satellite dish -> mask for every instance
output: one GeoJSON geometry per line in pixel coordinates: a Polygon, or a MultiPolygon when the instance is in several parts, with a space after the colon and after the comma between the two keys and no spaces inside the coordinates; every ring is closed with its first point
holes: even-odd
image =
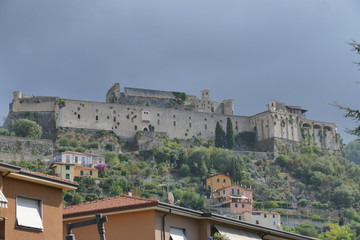
{"type": "Polygon", "coordinates": [[[171,192],[168,192],[168,199],[169,203],[173,205],[174,203],[174,199],[175,201],[174,196],[171,192]]]}

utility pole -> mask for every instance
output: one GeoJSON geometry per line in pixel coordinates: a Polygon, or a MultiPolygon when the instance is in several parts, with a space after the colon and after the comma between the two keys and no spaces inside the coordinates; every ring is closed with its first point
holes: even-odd
{"type": "Polygon", "coordinates": [[[68,235],[66,236],[66,240],[75,240],[75,236],[72,232],[72,229],[75,228],[83,227],[96,224],[98,229],[99,237],[100,235],[100,240],[106,240],[105,235],[105,231],[104,222],[107,222],[108,220],[106,216],[102,217],[102,214],[97,214],[95,219],[88,220],[72,223],[68,223],[66,226],[68,235]]]}

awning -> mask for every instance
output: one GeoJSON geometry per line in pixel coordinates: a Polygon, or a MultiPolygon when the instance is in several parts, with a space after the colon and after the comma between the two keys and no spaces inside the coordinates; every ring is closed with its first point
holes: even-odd
{"type": "Polygon", "coordinates": [[[187,240],[187,238],[186,238],[184,230],[179,228],[172,228],[171,226],[170,231],[170,235],[172,240],[187,240]]]}
{"type": "Polygon", "coordinates": [[[230,239],[228,240],[261,240],[261,238],[255,233],[237,229],[226,227],[218,225],[215,225],[215,227],[219,232],[222,235],[228,238],[230,239]]]}
{"type": "Polygon", "coordinates": [[[5,208],[9,207],[8,206],[8,201],[0,189],[0,207],[5,208]]]}

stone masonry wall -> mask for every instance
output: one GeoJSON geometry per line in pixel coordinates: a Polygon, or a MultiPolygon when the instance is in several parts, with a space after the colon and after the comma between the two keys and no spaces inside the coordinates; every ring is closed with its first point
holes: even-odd
{"type": "Polygon", "coordinates": [[[54,149],[53,143],[51,140],[39,139],[34,139],[17,137],[7,136],[0,136],[0,161],[9,162],[15,160],[20,160],[33,161],[37,159],[52,158],[53,153],[54,149]]]}
{"type": "Polygon", "coordinates": [[[156,132],[167,132],[170,138],[188,139],[194,137],[205,139],[209,139],[214,138],[216,122],[220,122],[224,130],[226,129],[227,116],[232,119],[234,134],[249,130],[250,126],[249,117],[238,116],[196,112],[178,109],[153,107],[151,106],[136,106],[115,104],[73,100],[65,100],[65,107],[60,108],[56,118],[56,127],[85,128],[113,131],[117,135],[124,140],[133,140],[137,131],[149,131],[152,126],[156,132]]]}

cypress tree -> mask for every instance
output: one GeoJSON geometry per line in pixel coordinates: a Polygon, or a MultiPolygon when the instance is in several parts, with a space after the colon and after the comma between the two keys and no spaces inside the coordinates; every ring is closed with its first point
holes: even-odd
{"type": "Polygon", "coordinates": [[[235,144],[233,128],[232,124],[232,120],[228,117],[227,119],[226,134],[226,148],[231,149],[233,148],[235,144]]]}
{"type": "Polygon", "coordinates": [[[225,147],[226,140],[225,137],[225,133],[221,126],[219,122],[216,123],[215,134],[215,147],[225,147]]]}

